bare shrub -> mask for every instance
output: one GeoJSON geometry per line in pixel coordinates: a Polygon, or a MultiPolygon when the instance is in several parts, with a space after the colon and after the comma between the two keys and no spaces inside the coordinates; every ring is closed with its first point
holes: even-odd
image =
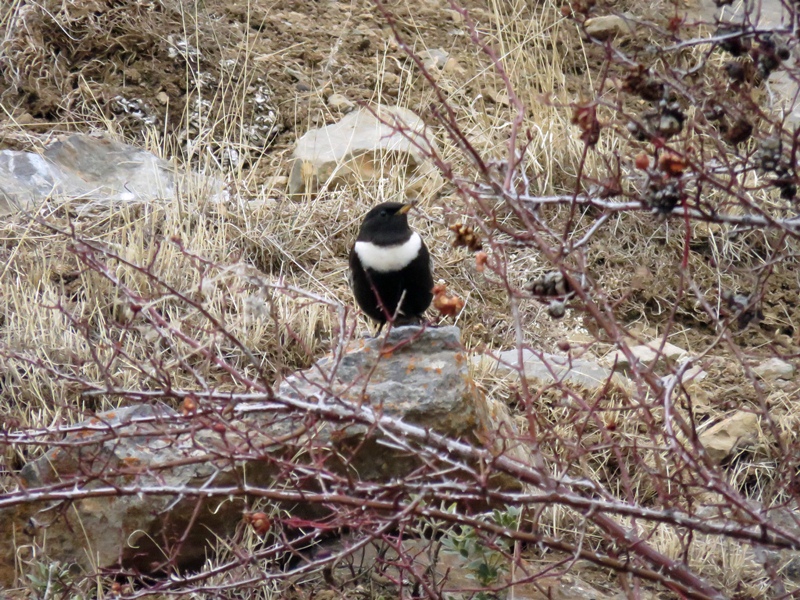
{"type": "MultiPolygon", "coordinates": [[[[431,566],[455,555],[474,585],[463,596],[498,597],[523,584],[541,587],[570,571],[635,599],[659,591],[676,598],[787,597],[797,590],[798,494],[797,384],[758,377],[754,368],[768,358],[797,359],[797,129],[766,97],[773,73],[799,84],[789,27],[757,25],[752,9],[726,24],[692,20],[665,1],[659,16],[633,15],[637,30],[630,38],[595,39],[587,34],[587,20],[619,11],[618,4],[578,0],[558,6],[510,2],[493,9],[508,29],[489,27],[481,12],[450,5],[485,63],[475,76],[485,111],[474,111],[475,95],[425,66],[388,4],[376,0],[376,8],[421,74],[431,129],[444,141],[441,152],[422,147],[447,180],[439,197],[420,199],[445,238],[461,249],[439,254],[451,288],[468,299],[462,318],[465,346],[492,354],[512,346],[547,361],[552,350],[574,359],[626,361],[628,382],[611,379],[591,390],[559,379],[549,383],[528,378],[520,363],[505,378],[476,366],[472,377],[485,396],[512,407],[519,430],[497,434],[530,450],[532,460],[420,429],[360,404],[341,402],[330,388],[300,399],[278,393],[275,382],[325,351],[340,352],[356,333],[340,266],[318,276],[314,264],[343,255],[365,200],[325,194],[326,208],[269,204],[269,246],[260,245],[252,227],[223,239],[205,231],[244,223],[247,216],[198,213],[184,236],[166,236],[154,216],[147,236],[123,219],[113,239],[47,214],[11,231],[20,246],[48,236],[64,241],[64,255],[47,259],[65,267],[39,275],[58,283],[63,293],[18,299],[4,282],[3,394],[28,410],[7,408],[2,442],[8,459],[1,508],[48,500],[67,504],[87,498],[172,495],[185,499],[246,497],[241,527],[197,570],[162,576],[176,567],[166,541],[150,575],[121,566],[117,572],[79,575],[25,556],[30,588],[84,594],[96,574],[116,597],[187,595],[305,594],[310,581],[346,596],[449,598],[452,582],[431,566]],[[125,468],[93,472],[63,484],[18,491],[13,467],[59,442],[68,425],[96,408],[159,400],[179,409],[163,426],[224,432],[228,446],[216,459],[238,462],[260,460],[281,475],[271,487],[239,481],[177,489],[125,481],[125,468]],[[261,453],[235,407],[248,401],[290,432],[318,423],[364,427],[420,464],[403,482],[363,479],[331,465],[351,461],[355,453],[324,460],[324,448],[290,433],[280,440],[282,453],[261,453]],[[585,67],[597,72],[589,87],[554,66],[532,84],[529,75],[547,50],[575,70],[581,61],[562,55],[564,41],[585,48],[585,67]],[[755,415],[755,424],[721,457],[712,453],[702,435],[730,416],[755,415]],[[301,500],[321,508],[318,517],[297,516],[286,507],[301,500]],[[52,335],[31,334],[22,315],[38,317],[52,335]],[[520,482],[513,492],[491,485],[498,474],[520,482]],[[19,418],[49,404],[50,412],[33,424],[19,418]],[[655,349],[651,364],[636,360],[643,342],[655,349]],[[667,342],[689,350],[678,360],[667,356],[667,342]],[[220,242],[199,252],[193,246],[203,236],[220,242]],[[553,26],[520,33],[536,18],[553,26]],[[124,249],[137,245],[148,248],[129,259],[124,249]]],[[[36,270],[32,254],[9,268],[36,270]]],[[[795,23],[797,7],[784,6],[795,23]]]]}

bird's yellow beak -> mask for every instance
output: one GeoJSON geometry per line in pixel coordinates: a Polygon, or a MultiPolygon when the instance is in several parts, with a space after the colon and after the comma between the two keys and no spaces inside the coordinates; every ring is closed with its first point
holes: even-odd
{"type": "Polygon", "coordinates": [[[412,202],[413,203],[408,203],[403,205],[397,212],[396,214],[405,214],[411,210],[411,209],[416,204],[412,202]]]}

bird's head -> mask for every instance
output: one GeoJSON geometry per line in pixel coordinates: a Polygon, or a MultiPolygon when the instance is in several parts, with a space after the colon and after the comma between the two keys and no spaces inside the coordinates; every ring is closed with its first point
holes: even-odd
{"type": "Polygon", "coordinates": [[[389,246],[403,243],[410,237],[412,233],[408,223],[407,213],[414,205],[410,203],[406,204],[394,202],[386,202],[376,206],[368,212],[363,221],[358,236],[358,241],[366,241],[382,246],[389,246]]]}

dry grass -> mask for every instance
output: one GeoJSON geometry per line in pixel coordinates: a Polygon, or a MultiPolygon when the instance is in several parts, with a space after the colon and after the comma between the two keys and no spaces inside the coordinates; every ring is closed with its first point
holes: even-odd
{"type": "MultiPolygon", "coordinates": [[[[377,202],[402,196],[409,183],[397,172],[382,182],[363,182],[321,192],[315,200],[291,201],[274,184],[263,185],[265,172],[274,176],[287,171],[288,156],[285,145],[263,154],[252,94],[267,82],[252,38],[245,34],[234,49],[195,22],[188,38],[228,64],[213,88],[183,72],[191,101],[179,110],[181,126],[166,132],[160,125],[142,129],[148,147],[165,157],[182,154],[193,167],[228,179],[233,193],[229,204],[213,204],[202,190],[187,188],[174,200],[87,219],[76,218],[68,206],[43,207],[38,216],[50,226],[102,243],[124,260],[108,260],[107,266],[122,282],[160,308],[161,314],[250,375],[259,367],[271,380],[310,363],[324,352],[338,331],[340,312],[353,305],[346,280],[346,257],[362,215],[377,202]],[[258,359],[258,365],[222,336],[204,336],[210,323],[199,307],[214,317],[258,359]],[[183,291],[197,306],[181,303],[127,263],[147,265],[165,286],[183,291]],[[242,159],[231,163],[231,150],[242,159]]],[[[41,428],[82,419],[91,412],[113,407],[114,398],[86,400],[74,378],[100,382],[103,364],[121,388],[152,387],[154,372],[169,371],[176,387],[196,384],[198,373],[216,389],[232,389],[237,384],[180,340],[162,335],[140,322],[119,288],[78,262],[71,239],[21,216],[0,223],[0,337],[10,353],[0,357],[1,420],[18,428],[41,428]]],[[[526,156],[536,195],[573,191],[584,148],[566,105],[577,100],[564,65],[587,61],[569,24],[559,14],[560,3],[517,2],[491,2],[487,9],[473,11],[509,73],[512,86],[526,107],[525,126],[534,134],[526,156]],[[561,40],[570,39],[579,46],[567,49],[561,40]]],[[[648,215],[625,215],[602,230],[589,251],[590,271],[631,331],[649,339],[663,334],[697,354],[716,347],[713,332],[692,298],[675,292],[685,232],[648,215]],[[677,323],[666,333],[661,327],[677,303],[677,323]]],[[[466,346],[513,347],[515,332],[505,290],[486,281],[466,251],[453,248],[446,225],[467,216],[468,208],[446,185],[430,185],[411,220],[429,243],[436,274],[467,302],[458,320],[466,346]]],[[[482,55],[452,47],[459,68],[441,73],[437,80],[456,108],[459,126],[486,157],[503,158],[510,115],[503,84],[482,55]]],[[[699,225],[692,229],[696,248],[689,271],[714,304],[723,290],[753,287],[748,276],[772,241],[750,232],[731,239],[723,229],[699,225]],[[727,271],[711,264],[745,267],[727,271]]],[[[598,425],[578,430],[582,412],[561,390],[542,390],[536,425],[545,431],[553,459],[570,465],[575,449],[561,442],[580,440],[584,448],[603,442],[598,425]]],[[[726,589],[746,579],[745,594],[763,591],[756,558],[740,545],[709,538],[695,542],[688,564],[726,589]]],[[[757,404],[750,380],[712,363],[712,377],[691,392],[708,401],[695,411],[709,425],[734,409],[757,404]]],[[[110,119],[105,107],[91,103],[92,87],[77,85],[49,102],[74,120],[67,129],[100,128],[121,138],[129,135],[130,122],[110,119]]],[[[553,322],[540,305],[530,300],[520,303],[525,344],[551,351],[558,340],[588,335],[579,314],[553,322]]],[[[763,432],[758,444],[731,467],[731,481],[762,501],[773,468],[763,432]]],[[[600,421],[620,423],[614,437],[621,447],[634,448],[652,441],[641,433],[633,414],[632,399],[618,389],[597,414],[600,421]]],[[[609,449],[583,453],[577,471],[625,495],[617,476],[620,467],[633,471],[654,457],[631,454],[629,465],[618,465],[609,449]]],[[[796,309],[782,301],[780,285],[767,291],[772,329],[742,333],[742,344],[757,347],[796,322],[796,309]]],[[[398,104],[419,109],[433,100],[432,92],[408,62],[400,66],[398,104]]],[[[511,282],[518,286],[550,269],[531,249],[506,254],[511,282]]],[[[796,430],[797,397],[777,389],[772,396],[780,429],[792,436],[796,430]]],[[[626,147],[620,139],[605,135],[583,165],[584,174],[600,179],[605,167],[598,157],[626,147]]],[[[579,527],[574,514],[559,506],[545,512],[541,521],[563,536],[579,527]]],[[[479,376],[486,393],[510,402],[518,381],[479,376]]],[[[650,535],[651,544],[676,558],[681,545],[670,528],[658,527],[650,535]]],[[[389,44],[374,66],[374,100],[385,99],[389,44]]],[[[416,49],[425,47],[432,22],[404,22],[416,49]]],[[[636,500],[645,502],[655,494],[643,470],[630,482],[636,500]]],[[[295,106],[300,124],[309,124],[328,90],[322,87],[308,107],[295,106]]],[[[463,155],[452,142],[440,135],[441,156],[466,171],[463,155]]],[[[0,13],[0,28],[8,36],[24,2],[17,0],[0,13]]],[[[67,75],[42,64],[26,76],[31,82],[67,75]]],[[[775,266],[775,279],[795,284],[794,263],[775,266]]],[[[546,215],[555,230],[567,219],[566,209],[554,209],[546,215]]],[[[577,238],[592,224],[587,212],[573,224],[577,238]]],[[[0,47],[0,64],[14,52],[31,51],[13,44],[0,47]]],[[[600,339],[585,344],[598,356],[612,349],[600,339]]],[[[6,458],[19,465],[33,454],[6,458]]],[[[591,402],[584,389],[573,393],[591,402]]],[[[143,33],[155,35],[156,22],[143,33]]]]}

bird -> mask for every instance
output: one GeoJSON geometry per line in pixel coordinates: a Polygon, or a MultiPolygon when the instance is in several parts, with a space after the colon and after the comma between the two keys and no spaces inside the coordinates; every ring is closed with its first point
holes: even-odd
{"type": "Polygon", "coordinates": [[[349,281],[357,303],[364,313],[379,324],[379,333],[387,321],[400,325],[420,323],[433,298],[433,279],[429,252],[421,236],[409,227],[407,213],[413,207],[414,203],[385,202],[374,207],[364,217],[356,240],[349,254],[349,281]]]}

